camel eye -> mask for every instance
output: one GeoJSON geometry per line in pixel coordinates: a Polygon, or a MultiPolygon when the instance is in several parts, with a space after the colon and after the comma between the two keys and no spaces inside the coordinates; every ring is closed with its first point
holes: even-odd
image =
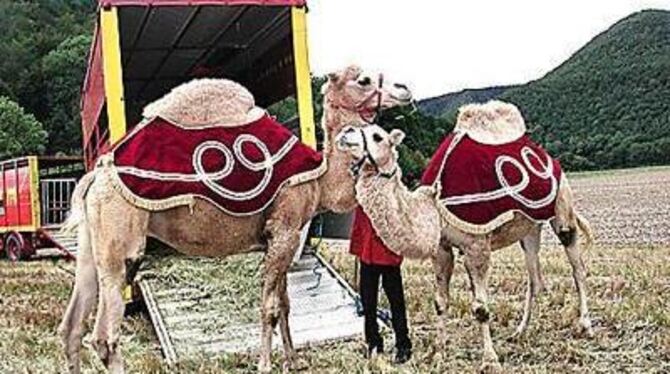
{"type": "Polygon", "coordinates": [[[383,140],[382,136],[376,133],[374,134],[373,135],[373,140],[377,143],[381,142],[383,140]]]}
{"type": "Polygon", "coordinates": [[[368,77],[364,77],[364,78],[358,81],[359,85],[364,86],[366,86],[371,84],[371,79],[368,77]]]}

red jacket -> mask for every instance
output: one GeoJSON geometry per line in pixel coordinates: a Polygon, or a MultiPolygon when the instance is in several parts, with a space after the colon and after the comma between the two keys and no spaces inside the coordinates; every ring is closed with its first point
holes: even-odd
{"type": "Polygon", "coordinates": [[[354,221],[351,233],[350,248],[350,253],[359,257],[361,262],[370,265],[375,265],[398,266],[402,263],[403,257],[396,254],[387,248],[375,232],[370,220],[360,207],[356,207],[354,221]]]}

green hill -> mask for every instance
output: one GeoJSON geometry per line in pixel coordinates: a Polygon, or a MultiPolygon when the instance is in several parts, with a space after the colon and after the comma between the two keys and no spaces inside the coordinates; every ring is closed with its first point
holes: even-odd
{"type": "Polygon", "coordinates": [[[479,103],[485,102],[491,99],[500,96],[503,92],[515,86],[499,86],[477,89],[466,89],[454,93],[450,93],[422,100],[418,104],[420,110],[425,114],[433,116],[440,116],[447,115],[465,104],[474,102],[479,103]]]}
{"type": "MultiPolygon", "coordinates": [[[[609,168],[670,163],[670,11],[646,10],[627,17],[593,39],[566,61],[541,79],[505,90],[495,97],[518,104],[524,114],[535,139],[540,142],[553,154],[559,157],[566,168],[571,170],[609,168]]],[[[437,111],[443,116],[449,117],[448,113],[437,111]]]]}

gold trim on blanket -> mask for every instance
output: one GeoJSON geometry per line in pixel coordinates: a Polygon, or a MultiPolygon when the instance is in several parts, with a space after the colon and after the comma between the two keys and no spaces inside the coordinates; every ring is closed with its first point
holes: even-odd
{"type": "Polygon", "coordinates": [[[321,164],[315,169],[297,174],[290,177],[280,184],[274,194],[265,205],[258,209],[251,212],[240,213],[229,211],[213,200],[204,196],[193,194],[185,194],[158,200],[144,198],[135,194],[124,184],[114,163],[112,154],[107,154],[100,157],[96,168],[100,168],[109,175],[113,188],[117,191],[129,202],[133,205],[140,208],[151,211],[160,211],[182,206],[186,206],[193,207],[197,199],[205,200],[227,214],[239,217],[255,215],[261,212],[273,203],[282,188],[303,184],[317,179],[327,171],[327,160],[324,158],[321,164]]]}
{"type": "Polygon", "coordinates": [[[515,211],[512,210],[502,213],[492,220],[485,224],[474,224],[463,220],[459,218],[451,212],[442,204],[438,201],[436,201],[441,218],[448,224],[453,226],[458,229],[467,233],[481,235],[487,234],[491,232],[514,219],[515,211]]]}

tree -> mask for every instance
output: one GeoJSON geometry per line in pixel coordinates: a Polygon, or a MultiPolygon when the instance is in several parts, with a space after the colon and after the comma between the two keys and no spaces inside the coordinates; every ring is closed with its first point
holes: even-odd
{"type": "MultiPolygon", "coordinates": [[[[52,113],[53,105],[49,106],[49,100],[46,96],[52,87],[48,87],[54,77],[53,71],[45,72],[43,58],[66,40],[79,35],[90,35],[95,19],[95,9],[98,1],[82,0],[37,0],[23,1],[0,1],[0,29],[4,31],[0,37],[0,71],[0,95],[7,96],[31,113],[40,121],[46,123],[52,113]]],[[[55,131],[50,134],[56,136],[71,137],[72,134],[55,131]]],[[[72,90],[72,95],[78,95],[80,89],[77,87],[72,90]]],[[[85,54],[77,65],[86,64],[85,54]]],[[[66,109],[69,103],[60,104],[66,109]]],[[[69,151],[69,149],[59,149],[54,151],[69,151]]],[[[74,66],[67,71],[74,71],[74,66]]]]}
{"type": "Polygon", "coordinates": [[[53,154],[60,152],[65,152],[70,154],[79,153],[81,147],[80,102],[80,89],[83,81],[87,63],[86,57],[91,43],[91,37],[82,35],[73,37],[67,39],[43,58],[42,69],[43,75],[50,78],[45,82],[46,88],[46,106],[47,110],[43,122],[48,133],[47,152],[53,154]]]}
{"type": "Polygon", "coordinates": [[[596,37],[559,66],[540,79],[518,86],[469,90],[425,100],[420,105],[425,113],[447,117],[461,104],[472,101],[484,101],[495,98],[515,104],[521,109],[533,139],[545,147],[552,155],[560,158],[566,170],[600,169],[668,163],[667,143],[670,138],[670,57],[670,12],[662,10],[646,10],[627,17],[596,37]],[[484,95],[476,98],[473,94],[484,95]]]}
{"type": "Polygon", "coordinates": [[[4,96],[0,96],[0,159],[4,159],[31,154],[40,154],[44,152],[46,142],[47,134],[42,125],[32,114],[25,113],[24,109],[10,99],[4,96]]]}

